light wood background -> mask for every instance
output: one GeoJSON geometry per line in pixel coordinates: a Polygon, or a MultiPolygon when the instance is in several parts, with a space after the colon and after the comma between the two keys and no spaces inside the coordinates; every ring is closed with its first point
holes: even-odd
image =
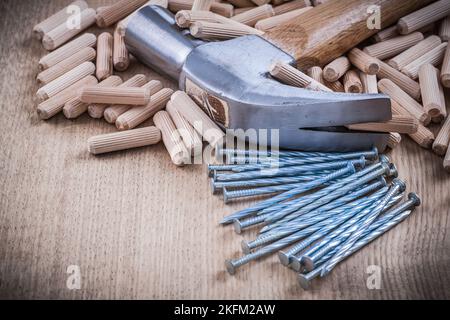
{"type": "MultiPolygon", "coordinates": [[[[30,37],[33,25],[65,5],[70,1],[7,0],[0,3],[0,183],[0,298],[115,299],[319,299],[352,299],[450,298],[450,240],[449,235],[450,175],[442,169],[442,159],[431,152],[418,147],[407,138],[391,155],[410,191],[417,191],[424,203],[409,219],[341,264],[326,278],[315,281],[312,290],[305,292],[297,285],[295,273],[280,265],[274,256],[241,268],[234,277],[225,272],[224,259],[239,256],[242,237],[235,234],[231,227],[222,227],[217,224],[223,216],[246,206],[248,202],[225,206],[220,197],[211,195],[204,165],[177,168],[172,164],[162,145],[97,157],[87,154],[86,141],[90,136],[115,131],[111,125],[85,116],[71,122],[60,115],[46,122],[37,119],[34,95],[38,87],[35,81],[38,60],[45,52],[40,43],[30,37]],[[369,291],[366,286],[368,265],[379,265],[382,271],[382,289],[369,291]],[[79,265],[81,273],[81,290],[69,290],[66,286],[69,265],[79,265]]],[[[135,62],[127,73],[126,79],[133,73],[143,72],[154,78],[162,78],[135,62]]],[[[112,1],[88,1],[94,8],[112,1]]],[[[244,234],[243,238],[250,238],[253,234],[244,234]]],[[[174,87],[173,83],[163,81],[168,86],[174,87]]]]}

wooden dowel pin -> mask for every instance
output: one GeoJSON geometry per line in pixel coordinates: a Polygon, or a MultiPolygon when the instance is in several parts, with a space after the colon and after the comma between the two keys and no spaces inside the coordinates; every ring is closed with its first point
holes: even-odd
{"type": "Polygon", "coordinates": [[[124,41],[124,36],[120,35],[117,28],[116,29],[114,33],[113,57],[113,61],[114,69],[122,72],[128,69],[130,62],[130,56],[127,48],[124,41]]]}
{"type": "Polygon", "coordinates": [[[425,64],[420,67],[419,72],[419,77],[422,95],[422,101],[424,109],[432,118],[439,117],[437,116],[441,115],[446,118],[446,110],[444,93],[443,88],[441,84],[439,76],[440,72],[433,65],[429,64],[425,64]]]}
{"type": "Polygon", "coordinates": [[[439,20],[445,17],[450,14],[450,1],[446,0],[440,0],[429,5],[408,15],[403,17],[398,21],[397,26],[400,34],[409,34],[429,24],[439,20]]]}
{"type": "Polygon", "coordinates": [[[381,42],[366,47],[362,50],[371,56],[382,60],[390,58],[406,50],[420,42],[424,37],[422,33],[418,32],[415,32],[408,35],[400,36],[381,42]]]}
{"type": "Polygon", "coordinates": [[[339,57],[330,63],[326,66],[325,67],[323,71],[323,76],[325,80],[329,82],[333,82],[338,80],[350,69],[351,65],[349,59],[346,57],[339,57]]]}

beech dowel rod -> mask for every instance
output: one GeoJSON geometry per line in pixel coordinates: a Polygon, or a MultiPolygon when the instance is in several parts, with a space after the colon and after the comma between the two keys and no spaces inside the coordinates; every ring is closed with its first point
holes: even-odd
{"type": "Polygon", "coordinates": [[[438,134],[434,142],[432,147],[434,152],[439,155],[445,155],[447,151],[450,141],[450,116],[448,116],[440,129],[438,134]]]}
{"type": "MultiPolygon", "coordinates": [[[[106,107],[103,114],[104,117],[107,122],[113,124],[116,120],[118,116],[125,112],[133,106],[116,104],[110,105],[106,104],[106,107]]],[[[118,87],[122,88],[127,87],[141,87],[146,84],[146,79],[145,75],[139,74],[133,77],[118,87]]]]}
{"type": "Polygon", "coordinates": [[[70,16],[74,14],[74,10],[73,9],[77,8],[80,12],[88,8],[88,4],[84,1],[75,1],[70,4],[54,14],[43,21],[34,26],[33,31],[35,37],[39,40],[43,39],[44,34],[54,29],[63,23],[65,23],[70,16]]]}
{"type": "Polygon", "coordinates": [[[373,36],[374,41],[377,42],[381,42],[395,37],[399,35],[398,28],[397,30],[397,25],[393,25],[393,26],[383,29],[373,36]]]}
{"type": "Polygon", "coordinates": [[[400,134],[393,132],[395,133],[390,133],[389,135],[387,144],[389,148],[394,149],[400,144],[402,138],[400,134]]]}
{"type": "Polygon", "coordinates": [[[348,58],[351,63],[357,68],[363,72],[370,75],[375,75],[379,72],[380,68],[380,63],[379,65],[378,60],[369,55],[363,51],[357,48],[353,48],[348,54],[348,58]]]}
{"type": "Polygon", "coordinates": [[[250,30],[247,28],[243,28],[234,24],[228,24],[205,22],[196,22],[190,25],[190,29],[191,35],[194,37],[204,39],[216,39],[221,40],[230,39],[246,35],[253,34],[260,35],[263,33],[256,29],[250,30]]]}
{"type": "Polygon", "coordinates": [[[363,91],[364,93],[373,94],[377,94],[378,92],[378,88],[377,79],[376,75],[369,75],[365,73],[361,72],[359,74],[360,79],[363,86],[363,91]]]}
{"type": "Polygon", "coordinates": [[[419,77],[422,95],[422,100],[423,106],[425,110],[432,118],[438,117],[440,115],[446,116],[446,110],[444,93],[443,88],[441,84],[439,75],[440,71],[430,64],[425,64],[420,67],[419,72],[419,77]]]}
{"type": "Polygon", "coordinates": [[[445,170],[449,172],[450,172],[450,147],[448,150],[447,148],[447,152],[444,159],[443,164],[445,170]]]}
{"type": "Polygon", "coordinates": [[[78,66],[85,62],[88,62],[94,60],[96,56],[96,50],[90,47],[87,47],[70,57],[53,66],[53,67],[47,69],[38,74],[37,79],[38,83],[43,85],[47,84],[68,72],[78,66]]]}
{"type": "Polygon", "coordinates": [[[311,2],[308,0],[292,0],[294,1],[284,2],[283,4],[273,7],[276,16],[277,15],[284,14],[284,13],[303,8],[310,6],[311,6],[311,2]]]}
{"type": "Polygon", "coordinates": [[[442,43],[440,37],[432,35],[421,41],[414,46],[394,57],[388,61],[389,65],[400,71],[403,68],[410,63],[424,55],[438,46],[442,43]]]}
{"type": "Polygon", "coordinates": [[[311,9],[313,8],[309,6],[299,9],[298,9],[288,12],[263,19],[259,20],[255,25],[255,28],[262,31],[266,31],[274,28],[294,19],[298,18],[304,14],[311,9]]]}
{"type": "Polygon", "coordinates": [[[209,11],[211,7],[212,2],[214,2],[214,0],[194,0],[191,10],[192,11],[209,11]]]}
{"type": "MultiPolygon", "coordinates": [[[[421,105],[417,101],[412,98],[405,92],[401,88],[391,81],[387,79],[383,79],[378,82],[378,87],[381,92],[390,96],[401,108],[405,110],[419,121],[422,125],[427,125],[431,122],[431,117],[426,113],[421,105]]],[[[396,104],[392,103],[392,109],[394,110],[396,104]]]]}
{"type": "Polygon", "coordinates": [[[127,70],[130,64],[130,56],[127,48],[124,41],[124,36],[123,36],[118,32],[118,28],[117,27],[114,33],[113,57],[113,61],[114,69],[118,71],[123,71],[127,70]]]}
{"type": "Polygon", "coordinates": [[[120,132],[118,132],[91,137],[88,141],[88,150],[90,153],[95,155],[141,147],[157,144],[161,141],[161,133],[159,129],[154,126],[150,126],[148,127],[120,132]]]}
{"type": "Polygon", "coordinates": [[[80,65],[54,80],[39,89],[36,94],[38,98],[42,101],[52,97],[63,90],[69,87],[73,84],[86,77],[86,76],[94,74],[95,70],[95,65],[91,62],[85,62],[80,65]]]}
{"type": "Polygon", "coordinates": [[[371,56],[382,60],[390,58],[406,50],[415,45],[419,42],[424,39],[423,34],[419,32],[415,32],[408,35],[400,36],[381,42],[365,47],[363,51],[371,56]]]}
{"type": "MultiPolygon", "coordinates": [[[[213,2],[212,1],[210,11],[216,13],[225,17],[232,17],[234,13],[234,9],[233,5],[227,3],[213,2]]],[[[169,0],[168,5],[168,9],[173,12],[175,13],[181,10],[191,10],[194,1],[192,0],[169,0]]]]}
{"type": "Polygon", "coordinates": [[[216,147],[218,143],[222,143],[225,135],[221,129],[205,114],[202,110],[186,93],[182,91],[177,91],[172,95],[171,100],[173,106],[194,128],[200,135],[205,140],[209,142],[212,147],[216,147]]]}
{"type": "Polygon", "coordinates": [[[42,41],[44,48],[50,51],[55,49],[62,45],[78,34],[80,33],[95,23],[96,10],[89,8],[84,10],[83,10],[79,16],[79,19],[74,19],[73,23],[79,23],[78,27],[74,27],[70,25],[70,21],[64,22],[54,29],[45,34],[42,41]]]}
{"type": "Polygon", "coordinates": [[[363,93],[363,86],[356,70],[348,70],[344,76],[343,81],[345,92],[350,93],[363,93]]]}
{"type": "Polygon", "coordinates": [[[131,105],[137,105],[141,106],[146,104],[150,102],[150,91],[144,88],[140,88],[112,87],[101,87],[97,86],[95,87],[86,87],[81,91],[80,96],[81,101],[88,103],[116,104],[131,105]]]}
{"type": "Polygon", "coordinates": [[[410,14],[400,18],[397,24],[398,29],[400,34],[408,34],[421,28],[431,23],[439,20],[445,17],[450,14],[450,1],[446,0],[440,0],[410,14]]]}
{"type": "Polygon", "coordinates": [[[102,9],[97,15],[96,19],[98,27],[104,28],[110,26],[130,14],[137,9],[146,3],[149,0],[119,0],[113,4],[102,9]]]}
{"type": "Polygon", "coordinates": [[[378,60],[380,66],[380,70],[377,75],[378,78],[383,79],[389,79],[409,95],[416,100],[419,100],[421,97],[421,92],[419,83],[397,70],[380,60],[378,60]]]}
{"type": "Polygon", "coordinates": [[[330,63],[326,66],[325,65],[323,76],[326,81],[333,82],[338,80],[349,70],[351,66],[350,62],[348,58],[343,56],[336,59],[330,63]]]}
{"type": "Polygon", "coordinates": [[[332,91],[328,87],[313,79],[299,70],[287,64],[280,62],[274,63],[269,71],[272,76],[278,80],[286,84],[299,87],[317,91],[332,91]]]}
{"type": "Polygon", "coordinates": [[[134,128],[153,116],[157,112],[163,109],[166,105],[170,98],[173,93],[173,90],[169,88],[165,88],[152,95],[151,102],[144,106],[140,107],[132,108],[121,115],[117,118],[116,123],[116,127],[120,130],[128,130],[134,128]]]}
{"type": "Polygon", "coordinates": [[[178,131],[182,138],[183,142],[190,153],[191,156],[201,155],[203,145],[201,137],[199,135],[189,123],[176,109],[173,105],[171,101],[169,101],[166,106],[166,110],[170,115],[173,121],[176,126],[178,131]]]}
{"type": "Polygon", "coordinates": [[[77,53],[87,47],[94,47],[97,42],[97,38],[94,34],[86,33],[81,36],[52,52],[43,57],[39,62],[39,69],[44,70],[49,68],[69,58],[77,53]]]}
{"type": "Polygon", "coordinates": [[[96,75],[99,81],[101,81],[105,79],[113,74],[113,63],[112,59],[113,53],[113,38],[111,34],[106,31],[98,36],[97,49],[96,71],[96,75]]]}
{"type": "Polygon", "coordinates": [[[434,134],[428,129],[424,126],[420,124],[419,123],[418,129],[416,133],[411,134],[407,135],[412,138],[417,144],[423,148],[430,149],[432,146],[434,139],[434,134]]]}
{"type": "Polygon", "coordinates": [[[189,152],[187,150],[181,139],[180,135],[177,131],[176,127],[171,118],[169,114],[165,111],[160,111],[155,114],[153,119],[156,127],[158,127],[161,131],[163,141],[166,148],[171,158],[173,163],[178,166],[184,166],[185,164],[189,164],[190,160],[189,152]]]}
{"type": "Polygon", "coordinates": [[[446,48],[446,49],[443,62],[442,65],[440,79],[441,77],[441,81],[444,87],[449,88],[450,88],[450,44],[448,44],[446,48]]]}
{"type": "Polygon", "coordinates": [[[410,116],[400,115],[393,115],[391,120],[385,122],[373,123],[367,123],[355,124],[347,125],[347,128],[351,130],[369,131],[380,132],[394,132],[398,133],[411,134],[417,132],[419,123],[416,119],[410,116]]]}
{"type": "Polygon", "coordinates": [[[66,102],[70,100],[78,95],[78,91],[83,87],[89,85],[94,85],[98,83],[97,79],[93,76],[87,76],[69,87],[63,90],[53,97],[43,102],[38,106],[37,111],[38,114],[41,119],[48,119],[61,112],[66,102]]]}
{"type": "Polygon", "coordinates": [[[429,63],[435,66],[437,66],[442,63],[447,45],[447,42],[441,44],[429,52],[418,58],[402,68],[402,72],[413,79],[418,79],[419,68],[424,64],[428,64],[429,63]]]}
{"type": "Polygon", "coordinates": [[[275,15],[275,13],[271,5],[267,4],[260,6],[236,15],[231,18],[233,20],[245,24],[249,26],[255,26],[256,22],[263,19],[271,17],[275,15]]]}
{"type": "MultiPolygon", "coordinates": [[[[87,111],[89,104],[82,102],[79,97],[75,97],[67,102],[66,103],[63,108],[63,112],[66,118],[73,119],[78,117],[87,111]]],[[[103,87],[110,86],[117,86],[122,83],[122,79],[118,76],[111,76],[97,85],[103,87]]]]}
{"type": "Polygon", "coordinates": [[[250,8],[250,9],[256,5],[250,0],[228,0],[226,1],[233,5],[233,6],[238,9],[234,9],[236,10],[242,8],[250,8]]]}
{"type": "Polygon", "coordinates": [[[325,84],[323,77],[323,69],[318,66],[313,66],[315,67],[311,67],[308,71],[308,75],[313,79],[318,82],[322,84],[325,84]]]}
{"type": "Polygon", "coordinates": [[[445,18],[442,21],[439,28],[439,37],[440,37],[442,41],[448,42],[450,39],[450,15],[445,18]]]}

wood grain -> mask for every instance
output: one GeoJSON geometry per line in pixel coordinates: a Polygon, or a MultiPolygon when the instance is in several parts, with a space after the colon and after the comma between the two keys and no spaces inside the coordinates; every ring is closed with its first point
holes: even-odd
{"type": "MultiPolygon", "coordinates": [[[[450,298],[450,245],[449,230],[450,176],[442,168],[442,159],[431,152],[420,148],[407,137],[391,155],[410,190],[420,193],[423,204],[409,219],[338,266],[329,277],[315,282],[311,291],[304,292],[296,283],[296,274],[279,264],[275,256],[241,268],[234,277],[225,273],[224,259],[239,256],[241,236],[235,235],[231,227],[221,227],[217,224],[222,216],[249,205],[247,201],[226,206],[219,197],[211,195],[204,165],[175,168],[162,144],[145,148],[96,157],[87,153],[87,139],[94,135],[116,131],[114,127],[85,115],[72,122],[60,115],[48,121],[38,121],[33,93],[38,89],[35,78],[38,71],[37,62],[45,52],[40,43],[32,38],[32,26],[70,2],[66,1],[25,0],[21,1],[6,0],[1,2],[0,65],[0,144],[0,298],[119,299],[211,298],[216,299],[320,299],[352,299],[450,298]],[[374,263],[382,268],[382,290],[369,290],[366,286],[366,267],[374,263]],[[79,265],[81,272],[81,290],[69,290],[66,286],[68,265],[79,265]]],[[[125,78],[141,71],[175,89],[174,85],[133,60],[125,78]]],[[[94,7],[110,4],[112,1],[88,1],[94,7]]],[[[253,234],[243,234],[247,240],[253,234]]]]}

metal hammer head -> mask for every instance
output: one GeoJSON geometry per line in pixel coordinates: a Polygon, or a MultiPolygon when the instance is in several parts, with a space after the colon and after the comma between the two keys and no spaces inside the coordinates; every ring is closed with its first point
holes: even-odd
{"type": "MultiPolygon", "coordinates": [[[[385,121],[391,118],[390,99],[384,95],[350,94],[311,91],[281,84],[270,77],[268,71],[273,62],[280,61],[293,65],[295,61],[292,57],[259,36],[246,36],[227,41],[203,43],[195,40],[176,26],[170,13],[161,7],[149,6],[143,8],[130,19],[125,36],[125,41],[131,53],[147,65],[178,80],[180,88],[190,94],[202,107],[213,120],[225,129],[279,129],[279,147],[304,150],[341,151],[365,149],[375,146],[381,150],[385,148],[387,140],[387,134],[349,131],[342,126],[357,123],[385,121]]],[[[249,135],[245,138],[252,143],[257,143],[254,136],[249,135]]],[[[270,143],[271,133],[264,138],[270,143]]],[[[260,131],[257,140],[262,138],[260,131]]]]}

